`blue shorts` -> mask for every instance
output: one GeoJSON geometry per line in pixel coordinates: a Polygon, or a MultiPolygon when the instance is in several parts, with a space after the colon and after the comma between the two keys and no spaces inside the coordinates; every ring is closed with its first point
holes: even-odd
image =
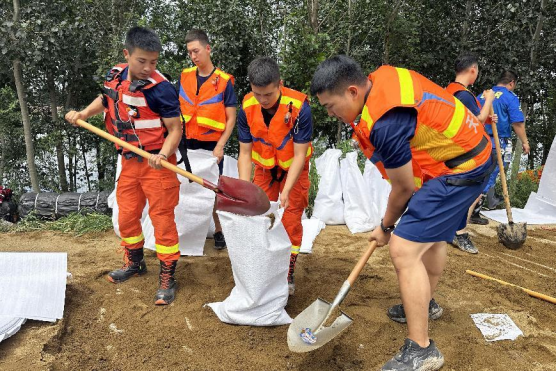
{"type": "Polygon", "coordinates": [[[483,190],[489,178],[486,176],[482,183],[465,186],[459,186],[447,184],[447,179],[470,179],[480,177],[486,174],[492,163],[492,158],[487,163],[469,172],[456,175],[438,177],[427,182],[413,195],[409,201],[407,209],[402,216],[393,233],[402,238],[415,242],[423,243],[428,242],[439,242],[443,241],[452,242],[456,232],[466,226],[468,209],[483,190]]]}

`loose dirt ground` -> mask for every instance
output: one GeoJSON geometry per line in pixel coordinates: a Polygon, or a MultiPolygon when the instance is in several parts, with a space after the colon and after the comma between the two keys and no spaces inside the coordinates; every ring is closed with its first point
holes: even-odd
{"type": "MultiPolygon", "coordinates": [[[[390,321],[385,314],[388,307],[400,301],[397,282],[386,247],[376,251],[342,308],[354,318],[354,324],[344,333],[325,347],[308,354],[290,354],[286,341],[287,326],[264,328],[233,326],[221,323],[209,308],[203,308],[204,304],[225,299],[234,285],[230,263],[226,251],[214,251],[210,239],[205,246],[207,256],[184,258],[179,262],[177,276],[180,285],[175,303],[167,307],[154,307],[153,298],[157,286],[158,266],[154,253],[147,253],[148,274],[119,285],[110,284],[105,278],[107,272],[121,264],[121,254],[117,253],[118,240],[113,233],[77,238],[52,233],[0,234],[0,251],[68,252],[68,269],[74,276],[67,286],[64,319],[53,324],[29,320],[17,334],[0,344],[0,370],[376,370],[398,350],[406,336],[406,326],[390,321]]],[[[555,230],[531,229],[525,245],[519,251],[511,251],[498,244],[494,225],[472,228],[480,254],[472,256],[449,246],[447,267],[435,297],[445,311],[442,318],[430,324],[430,337],[435,339],[446,359],[445,370],[556,370],[556,324],[555,305],[531,297],[519,290],[469,276],[465,269],[478,271],[555,297],[556,289],[555,262],[555,230]],[[478,312],[507,313],[525,334],[515,341],[485,342],[469,315],[478,312]]],[[[319,296],[331,300],[366,246],[365,235],[351,235],[345,226],[328,226],[317,238],[312,255],[300,256],[297,268],[297,290],[286,309],[294,317],[319,296]]]]}

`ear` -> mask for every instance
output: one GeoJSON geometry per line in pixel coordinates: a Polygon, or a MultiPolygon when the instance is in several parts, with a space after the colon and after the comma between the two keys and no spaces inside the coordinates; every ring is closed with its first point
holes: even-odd
{"type": "Polygon", "coordinates": [[[284,84],[282,79],[280,79],[279,84],[279,88],[285,87],[284,86],[284,84]]]}
{"type": "Polygon", "coordinates": [[[207,44],[206,47],[207,52],[210,53],[211,53],[212,48],[211,48],[210,44],[207,44]]]}
{"type": "Polygon", "coordinates": [[[347,89],[347,92],[352,99],[356,99],[358,96],[360,92],[358,87],[353,85],[349,85],[347,89]]]}
{"type": "Polygon", "coordinates": [[[123,49],[123,53],[126,60],[127,61],[129,61],[130,54],[128,50],[127,49],[123,49]]]}

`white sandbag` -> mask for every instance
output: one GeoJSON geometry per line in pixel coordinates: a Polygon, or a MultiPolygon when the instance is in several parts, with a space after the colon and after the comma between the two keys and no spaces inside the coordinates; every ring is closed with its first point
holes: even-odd
{"type": "MultiPolygon", "coordinates": [[[[212,215],[215,193],[195,183],[190,183],[185,177],[177,176],[181,183],[179,203],[175,210],[175,219],[179,237],[180,253],[186,255],[198,256],[202,255],[207,232],[212,215]]],[[[188,155],[193,173],[211,182],[216,183],[218,178],[218,168],[216,162],[216,158],[212,156],[212,152],[204,150],[189,150],[188,155]]],[[[142,215],[142,227],[145,238],[145,248],[155,250],[154,230],[148,212],[148,202],[142,215]]],[[[113,224],[116,233],[119,237],[118,220],[118,209],[116,199],[116,188],[109,198],[109,203],[113,209],[113,224]]],[[[183,163],[177,166],[185,169],[183,163]]],[[[180,159],[179,152],[177,155],[180,159]]]]}
{"type": "Polygon", "coordinates": [[[372,220],[374,213],[372,206],[369,191],[365,186],[364,180],[357,163],[357,159],[358,153],[354,151],[347,154],[345,159],[340,161],[340,173],[344,203],[344,217],[346,225],[352,234],[371,231],[376,225],[372,220]]]}
{"type": "MultiPolygon", "coordinates": [[[[227,155],[224,156],[223,175],[225,176],[237,179],[239,178],[237,163],[236,159],[227,155]]],[[[213,218],[211,218],[209,228],[207,232],[207,237],[212,239],[215,232],[215,226],[213,218]]]]}
{"type": "Polygon", "coordinates": [[[302,220],[303,232],[303,236],[301,245],[300,249],[300,253],[308,254],[312,252],[312,248],[314,241],[319,234],[321,230],[323,230],[326,226],[324,222],[318,219],[306,219],[308,218],[302,220]]]}
{"type": "Polygon", "coordinates": [[[316,168],[320,178],[318,190],[315,200],[312,218],[316,218],[328,225],[341,224],[345,224],[344,215],[344,208],[341,182],[340,178],[339,159],[343,152],[337,149],[328,149],[320,157],[315,160],[316,168]]]}
{"type": "Polygon", "coordinates": [[[365,188],[367,192],[369,192],[369,198],[371,202],[371,206],[374,214],[372,219],[374,226],[379,225],[382,217],[384,216],[387,206],[388,200],[391,190],[391,186],[389,182],[383,179],[382,175],[374,164],[370,161],[366,161],[363,177],[364,177],[365,188]]]}
{"type": "Polygon", "coordinates": [[[220,211],[218,213],[227,242],[228,252],[231,262],[235,285],[230,294],[223,302],[219,302],[207,304],[215,313],[221,321],[232,324],[262,326],[272,326],[288,324],[293,321],[285,310],[288,299],[288,290],[287,279],[291,244],[288,236],[281,222],[283,209],[276,211],[278,204],[273,202],[271,212],[275,219],[271,228],[271,219],[267,216],[260,216],[248,217],[220,211]]]}

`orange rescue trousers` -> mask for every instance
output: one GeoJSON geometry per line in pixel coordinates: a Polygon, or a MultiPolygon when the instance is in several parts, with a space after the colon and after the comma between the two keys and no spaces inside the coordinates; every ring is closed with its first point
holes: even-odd
{"type": "MultiPolygon", "coordinates": [[[[289,204],[284,212],[282,220],[284,226],[292,244],[289,274],[289,279],[293,276],[296,260],[299,253],[303,235],[302,218],[304,210],[308,205],[308,196],[310,184],[309,175],[309,161],[307,161],[297,181],[289,194],[289,204]]],[[[284,187],[287,176],[287,173],[281,169],[277,169],[277,178],[283,178],[279,181],[273,180],[272,171],[256,165],[255,168],[253,183],[263,189],[271,201],[277,201],[280,193],[284,187]]]]}
{"type": "MultiPolygon", "coordinates": [[[[180,255],[178,234],[176,227],[174,210],[178,203],[180,184],[175,173],[165,168],[158,170],[149,166],[147,159],[140,161],[135,157],[128,159],[122,158],[122,170],[118,180],[116,197],[119,210],[118,220],[120,233],[122,239],[121,246],[130,249],[138,249],[143,247],[144,241],[141,224],[141,216],[147,200],[149,204],[149,213],[154,229],[155,241],[157,256],[161,261],[177,261],[180,255]]],[[[168,157],[168,162],[176,165],[176,155],[168,157]]]]}

